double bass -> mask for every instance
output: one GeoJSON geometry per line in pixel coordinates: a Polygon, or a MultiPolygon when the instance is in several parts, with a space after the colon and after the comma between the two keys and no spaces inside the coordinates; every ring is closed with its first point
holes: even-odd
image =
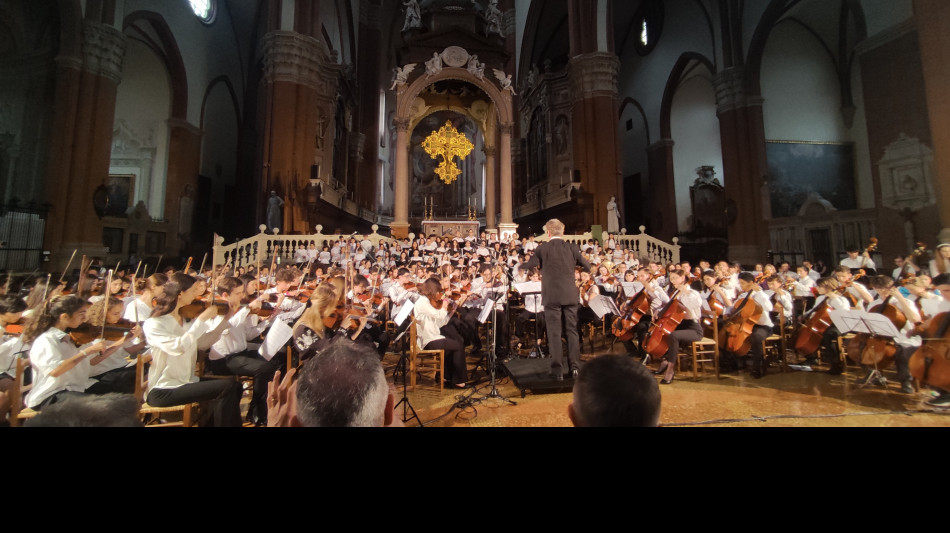
{"type": "Polygon", "coordinates": [[[660,315],[652,325],[644,341],[643,349],[652,357],[660,358],[664,356],[669,349],[669,336],[688,315],[688,309],[676,298],[679,293],[679,288],[670,299],[670,301],[664,308],[660,315]]]}
{"type": "Polygon", "coordinates": [[[753,290],[750,290],[747,295],[732,314],[724,320],[723,324],[719,331],[718,341],[720,349],[742,356],[747,355],[751,348],[751,342],[750,337],[754,327],[764,312],[761,306],[751,298],[753,290]]]}

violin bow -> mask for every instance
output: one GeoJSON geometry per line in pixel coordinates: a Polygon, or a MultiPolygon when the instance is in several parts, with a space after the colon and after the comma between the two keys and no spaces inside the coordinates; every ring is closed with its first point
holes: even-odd
{"type": "Polygon", "coordinates": [[[203,271],[203,268],[207,258],[207,252],[205,252],[199,269],[198,272],[199,277],[203,271]]]}
{"type": "Polygon", "coordinates": [[[159,269],[161,261],[163,257],[163,254],[161,254],[158,260],[155,268],[155,272],[159,272],[159,269]]]}
{"type": "MultiPolygon", "coordinates": [[[[69,268],[78,251],[78,249],[74,249],[74,251],[71,256],[60,278],[58,283],[62,283],[64,280],[69,270],[69,268]]],[[[49,279],[48,282],[49,284],[49,279]]]]}
{"type": "Polygon", "coordinates": [[[142,265],[142,261],[140,259],[139,261],[134,272],[132,277],[134,278],[137,277],[139,270],[140,269],[142,265]]]}
{"type": "Polygon", "coordinates": [[[106,294],[104,298],[105,301],[103,309],[102,324],[99,339],[105,339],[106,316],[108,313],[110,302],[112,297],[111,292],[111,283],[113,274],[113,270],[108,270],[107,275],[106,294]]]}
{"type": "Polygon", "coordinates": [[[187,274],[193,261],[193,257],[189,256],[184,268],[183,267],[182,273],[187,274]]]}

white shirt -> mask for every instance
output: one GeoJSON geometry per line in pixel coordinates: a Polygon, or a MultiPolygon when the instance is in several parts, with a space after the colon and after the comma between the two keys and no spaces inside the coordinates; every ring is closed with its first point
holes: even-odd
{"type": "MultiPolygon", "coordinates": [[[[749,300],[751,301],[745,304],[750,306],[752,301],[760,306],[763,312],[756,323],[757,326],[765,326],[770,328],[774,326],[768,314],[773,310],[772,304],[763,291],[752,291],[749,300]]],[[[746,298],[749,293],[743,292],[734,299],[733,303],[733,307],[727,309],[726,314],[734,314],[746,300],[746,298]]]]}
{"type": "Polygon", "coordinates": [[[146,319],[143,327],[153,358],[149,372],[149,390],[156,388],[162,389],[175,388],[199,380],[195,373],[198,339],[211,328],[209,322],[197,320],[180,325],[172,314],[146,319]]]}
{"type": "MultiPolygon", "coordinates": [[[[698,323],[701,317],[701,311],[703,303],[702,298],[698,292],[693,290],[687,286],[683,286],[685,287],[677,293],[676,299],[686,307],[687,311],[686,319],[692,320],[698,323]]],[[[653,318],[656,319],[660,317],[656,316],[653,318]]]]}
{"type": "Polygon", "coordinates": [[[30,345],[24,344],[19,336],[5,336],[0,341],[0,375],[7,375],[12,378],[15,378],[16,368],[16,359],[29,353],[30,345]]]}
{"type": "MultiPolygon", "coordinates": [[[[127,340],[124,344],[113,352],[109,357],[102,361],[97,365],[90,367],[90,376],[95,377],[109,371],[135,365],[134,361],[130,362],[128,358],[130,354],[126,349],[140,342],[132,338],[127,340]]],[[[82,347],[90,346],[92,342],[82,347]]]]}
{"type": "Polygon", "coordinates": [[[806,297],[813,296],[812,290],[815,286],[815,280],[810,276],[806,276],[798,279],[792,286],[792,291],[795,297],[806,297]]]}
{"type": "Polygon", "coordinates": [[[329,264],[331,260],[332,259],[331,254],[329,251],[323,250],[318,255],[318,262],[322,263],[323,264],[329,264]]]}
{"type": "Polygon", "coordinates": [[[428,298],[420,298],[416,303],[413,311],[416,321],[417,345],[419,349],[424,349],[428,343],[445,338],[440,332],[440,328],[448,323],[449,319],[447,309],[437,309],[432,306],[428,298]]]}
{"type": "Polygon", "coordinates": [[[860,269],[858,268],[871,269],[875,269],[875,265],[873,260],[867,258],[860,254],[856,259],[851,259],[850,256],[843,259],[838,263],[842,266],[845,266],[849,268],[860,269]]]}
{"type": "MultiPolygon", "coordinates": [[[[652,282],[650,283],[652,291],[647,294],[649,298],[651,313],[654,317],[658,317],[660,312],[665,305],[670,301],[670,295],[652,282]]],[[[632,283],[635,296],[644,289],[644,286],[638,279],[632,283]]]]}
{"type": "Polygon", "coordinates": [[[90,378],[91,367],[90,361],[93,356],[87,357],[81,361],[73,368],[58,377],[48,375],[63,362],[77,355],[80,350],[66,332],[53,327],[48,330],[35,339],[30,350],[30,358],[33,371],[33,387],[26,400],[26,405],[30,408],[34,408],[53,395],[62,391],[84,392],[87,388],[96,382],[90,378]]]}
{"type": "Polygon", "coordinates": [[[152,307],[146,303],[138,299],[136,299],[133,303],[127,306],[123,314],[123,318],[130,321],[140,323],[148,319],[152,311],[152,307]]]}
{"type": "MultiPolygon", "coordinates": [[[[774,298],[776,304],[782,305],[783,309],[783,314],[786,319],[792,319],[793,307],[791,295],[786,290],[781,295],[774,298]]],[[[775,294],[775,292],[771,290],[766,290],[762,292],[772,301],[775,294]]]]}
{"type": "MultiPolygon", "coordinates": [[[[896,298],[890,298],[889,305],[895,306],[901,313],[905,313],[906,322],[903,328],[899,330],[899,335],[893,338],[897,344],[904,346],[921,346],[922,340],[919,335],[907,336],[916,326],[914,319],[920,319],[919,312],[917,316],[906,315],[906,311],[896,298]]],[[[877,306],[883,304],[883,300],[879,297],[869,305],[869,310],[877,306]]],[[[914,303],[908,302],[912,307],[914,303]]]]}
{"type": "Polygon", "coordinates": [[[221,332],[219,339],[211,346],[208,358],[212,360],[222,359],[228,355],[243,352],[249,349],[248,341],[257,338],[268,326],[270,321],[261,321],[259,316],[255,314],[250,314],[250,309],[245,305],[227,320],[227,325],[221,332]]]}

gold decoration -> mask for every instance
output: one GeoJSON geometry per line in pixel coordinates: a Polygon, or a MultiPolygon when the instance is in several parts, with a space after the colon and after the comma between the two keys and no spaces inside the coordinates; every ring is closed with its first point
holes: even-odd
{"type": "Polygon", "coordinates": [[[422,146],[432,159],[442,156],[443,160],[435,172],[444,183],[450,184],[457,179],[461,172],[452,159],[456,157],[463,161],[475,147],[463,133],[458,132],[448,120],[438,131],[434,131],[423,141],[422,146]]]}

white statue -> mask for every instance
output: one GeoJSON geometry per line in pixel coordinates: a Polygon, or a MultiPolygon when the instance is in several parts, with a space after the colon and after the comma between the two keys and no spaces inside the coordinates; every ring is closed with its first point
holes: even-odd
{"type": "Polygon", "coordinates": [[[612,234],[619,232],[619,213],[617,204],[614,196],[612,196],[606,206],[607,212],[607,232],[612,234]]]}
{"type": "Polygon", "coordinates": [[[282,220],[281,209],[284,204],[284,201],[276,195],[276,192],[272,190],[269,196],[266,214],[266,222],[268,229],[280,228],[282,220]]]}
{"type": "Polygon", "coordinates": [[[406,7],[406,13],[405,24],[401,31],[406,31],[412,29],[421,27],[421,12],[418,0],[407,0],[409,1],[402,4],[406,7]]]}
{"type": "Polygon", "coordinates": [[[487,34],[496,33],[503,36],[501,26],[501,13],[497,6],[498,0],[489,0],[485,13],[485,18],[487,25],[487,34]]]}
{"type": "Polygon", "coordinates": [[[440,54],[434,51],[433,56],[430,60],[425,62],[426,68],[426,74],[428,78],[432,76],[440,73],[443,67],[443,63],[442,58],[440,54]]]}
{"type": "Polygon", "coordinates": [[[415,63],[411,63],[401,67],[397,67],[393,69],[394,74],[392,84],[390,90],[394,90],[397,85],[401,86],[407,83],[409,74],[414,70],[417,64],[415,63]]]}
{"type": "Polygon", "coordinates": [[[477,62],[477,55],[472,55],[468,61],[467,70],[477,78],[480,80],[484,78],[484,72],[485,64],[477,62]]]}
{"type": "Polygon", "coordinates": [[[494,76],[497,78],[501,86],[502,90],[510,90],[513,96],[517,94],[514,90],[512,83],[512,77],[510,74],[506,75],[502,70],[497,69],[493,69],[494,76]]]}

